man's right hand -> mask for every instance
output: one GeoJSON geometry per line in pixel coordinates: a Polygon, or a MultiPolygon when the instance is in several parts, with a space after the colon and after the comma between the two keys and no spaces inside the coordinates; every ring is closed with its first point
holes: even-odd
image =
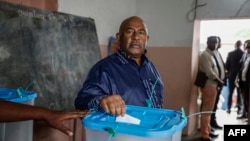
{"type": "Polygon", "coordinates": [[[100,105],[106,113],[109,113],[116,116],[124,116],[126,112],[125,102],[123,100],[120,95],[115,94],[113,95],[103,97],[100,101],[100,105]]]}
{"type": "Polygon", "coordinates": [[[223,81],[220,79],[216,79],[218,83],[218,87],[220,87],[220,88],[224,86],[224,81],[223,81]]]}
{"type": "Polygon", "coordinates": [[[236,79],[235,82],[234,82],[236,87],[239,88],[239,79],[236,79]]]}

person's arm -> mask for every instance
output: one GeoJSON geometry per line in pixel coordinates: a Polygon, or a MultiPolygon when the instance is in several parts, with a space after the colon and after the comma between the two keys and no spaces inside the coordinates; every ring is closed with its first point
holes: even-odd
{"type": "Polygon", "coordinates": [[[227,72],[227,73],[232,70],[230,70],[231,63],[230,59],[231,57],[230,53],[228,53],[227,58],[225,64],[225,69],[227,72]]]}
{"type": "Polygon", "coordinates": [[[124,115],[125,113],[125,103],[120,95],[115,92],[117,92],[116,88],[116,84],[112,83],[114,82],[110,76],[110,72],[106,69],[110,69],[109,68],[101,66],[102,65],[96,64],[90,71],[84,83],[75,100],[75,108],[81,110],[103,110],[107,113],[109,113],[115,115],[124,115]]]}
{"type": "Polygon", "coordinates": [[[211,55],[207,54],[202,54],[200,61],[201,61],[201,65],[202,71],[204,71],[209,79],[212,80],[216,81],[219,85],[223,85],[224,81],[220,79],[215,71],[216,67],[216,63],[215,65],[214,62],[212,60],[211,55]]]}
{"type": "Polygon", "coordinates": [[[105,91],[99,87],[97,87],[97,84],[93,83],[89,84],[85,84],[78,94],[77,98],[75,100],[75,105],[76,109],[85,110],[83,109],[94,110],[103,110],[107,113],[118,116],[121,115],[123,116],[125,113],[125,103],[122,98],[119,94],[112,94],[110,95],[102,93],[105,91]]]}
{"type": "Polygon", "coordinates": [[[208,78],[212,80],[216,79],[217,77],[215,71],[214,72],[215,67],[216,67],[211,58],[211,55],[207,54],[208,53],[203,53],[200,58],[200,65],[201,71],[205,72],[208,78]]]}
{"type": "Polygon", "coordinates": [[[250,58],[247,58],[243,65],[242,74],[241,78],[242,76],[241,80],[242,78],[242,81],[246,81],[247,79],[247,75],[248,69],[250,62],[250,58]]]}
{"type": "Polygon", "coordinates": [[[47,124],[54,128],[59,130],[68,135],[71,136],[73,135],[72,131],[64,125],[64,121],[67,120],[72,119],[81,118],[85,116],[90,112],[86,111],[73,111],[69,112],[57,111],[50,110],[46,108],[42,107],[28,105],[19,103],[15,103],[6,101],[0,100],[0,122],[12,122],[30,120],[42,120],[47,122],[47,124]]]}

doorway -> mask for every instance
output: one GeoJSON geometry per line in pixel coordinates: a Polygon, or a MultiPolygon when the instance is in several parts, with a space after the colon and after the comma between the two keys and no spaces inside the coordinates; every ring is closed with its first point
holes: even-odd
{"type": "Polygon", "coordinates": [[[222,46],[219,51],[221,54],[224,61],[226,61],[227,53],[233,50],[234,50],[234,45],[237,40],[241,40],[243,42],[246,40],[250,39],[250,26],[249,28],[250,19],[229,19],[225,20],[204,20],[200,21],[200,51],[204,50],[206,46],[206,43],[207,37],[213,35],[221,37],[221,42],[222,46]]]}
{"type": "MultiPolygon", "coordinates": [[[[237,40],[241,40],[243,44],[244,42],[245,41],[250,39],[250,26],[249,28],[250,19],[224,19],[220,20],[203,20],[199,21],[200,28],[199,37],[199,47],[200,51],[203,51],[206,47],[207,36],[219,36],[221,39],[221,49],[220,47],[219,51],[221,54],[224,61],[226,63],[226,59],[229,52],[234,50],[235,48],[235,44],[237,40]]],[[[225,118],[227,108],[227,100],[228,92],[222,90],[219,103],[218,104],[218,109],[222,111],[221,115],[225,118]]],[[[237,101],[237,93],[235,92],[233,99],[233,106],[236,107],[237,101]]],[[[236,116],[231,116],[230,120],[236,120],[236,116]]],[[[239,121],[235,121],[235,123],[246,123],[239,121]]],[[[228,121],[228,123],[232,123],[232,121],[228,121]]],[[[241,46],[241,49],[243,49],[243,46],[241,46]]],[[[221,122],[225,123],[225,120],[221,122]]]]}

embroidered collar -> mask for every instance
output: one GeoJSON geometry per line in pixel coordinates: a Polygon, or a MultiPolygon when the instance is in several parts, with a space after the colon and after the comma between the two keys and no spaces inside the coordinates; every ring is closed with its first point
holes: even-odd
{"type": "MultiPolygon", "coordinates": [[[[135,61],[131,59],[130,59],[126,53],[121,49],[119,49],[116,54],[117,54],[120,61],[124,64],[130,63],[128,62],[130,61],[135,61]]],[[[142,65],[143,63],[143,62],[148,60],[148,59],[145,55],[144,53],[141,57],[142,61],[142,65]]]]}

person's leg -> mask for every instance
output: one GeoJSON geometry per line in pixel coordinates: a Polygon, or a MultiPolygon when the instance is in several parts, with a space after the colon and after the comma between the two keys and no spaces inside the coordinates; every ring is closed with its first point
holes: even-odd
{"type": "Polygon", "coordinates": [[[209,138],[209,135],[211,131],[210,122],[211,113],[208,112],[213,112],[213,108],[215,103],[217,92],[216,88],[209,86],[205,86],[202,90],[202,103],[201,112],[207,112],[209,113],[201,114],[200,124],[201,126],[201,136],[204,140],[205,139],[209,138]]]}
{"type": "Polygon", "coordinates": [[[230,114],[231,113],[232,99],[235,87],[235,85],[234,80],[229,80],[229,84],[228,85],[229,89],[228,102],[227,107],[228,105],[227,112],[228,113],[230,114]]]}
{"type": "Polygon", "coordinates": [[[246,95],[245,93],[246,97],[245,95],[246,99],[245,102],[246,102],[245,106],[246,104],[246,117],[248,117],[249,112],[248,114],[249,104],[249,82],[246,83],[248,84],[246,90],[246,95]]]}
{"type": "Polygon", "coordinates": [[[244,109],[244,102],[242,94],[240,91],[241,90],[237,87],[234,88],[236,88],[237,96],[237,106],[238,110],[237,108],[237,114],[240,115],[243,113],[244,109]]]}
{"type": "Polygon", "coordinates": [[[245,118],[247,117],[248,103],[248,99],[247,101],[248,96],[247,92],[248,94],[248,91],[245,83],[242,83],[242,85],[241,90],[240,88],[243,97],[244,109],[242,115],[243,116],[238,117],[238,119],[245,118]]]}
{"type": "Polygon", "coordinates": [[[222,88],[218,88],[218,89],[215,102],[213,109],[213,113],[211,115],[210,124],[212,128],[218,129],[222,129],[222,127],[218,125],[217,121],[216,120],[216,115],[217,107],[219,100],[219,99],[221,92],[222,88]]]}
{"type": "Polygon", "coordinates": [[[217,93],[215,103],[212,111],[214,112],[211,114],[211,121],[214,120],[215,120],[216,116],[215,111],[216,113],[217,107],[217,105],[219,97],[219,95],[221,94],[217,93]]]}

